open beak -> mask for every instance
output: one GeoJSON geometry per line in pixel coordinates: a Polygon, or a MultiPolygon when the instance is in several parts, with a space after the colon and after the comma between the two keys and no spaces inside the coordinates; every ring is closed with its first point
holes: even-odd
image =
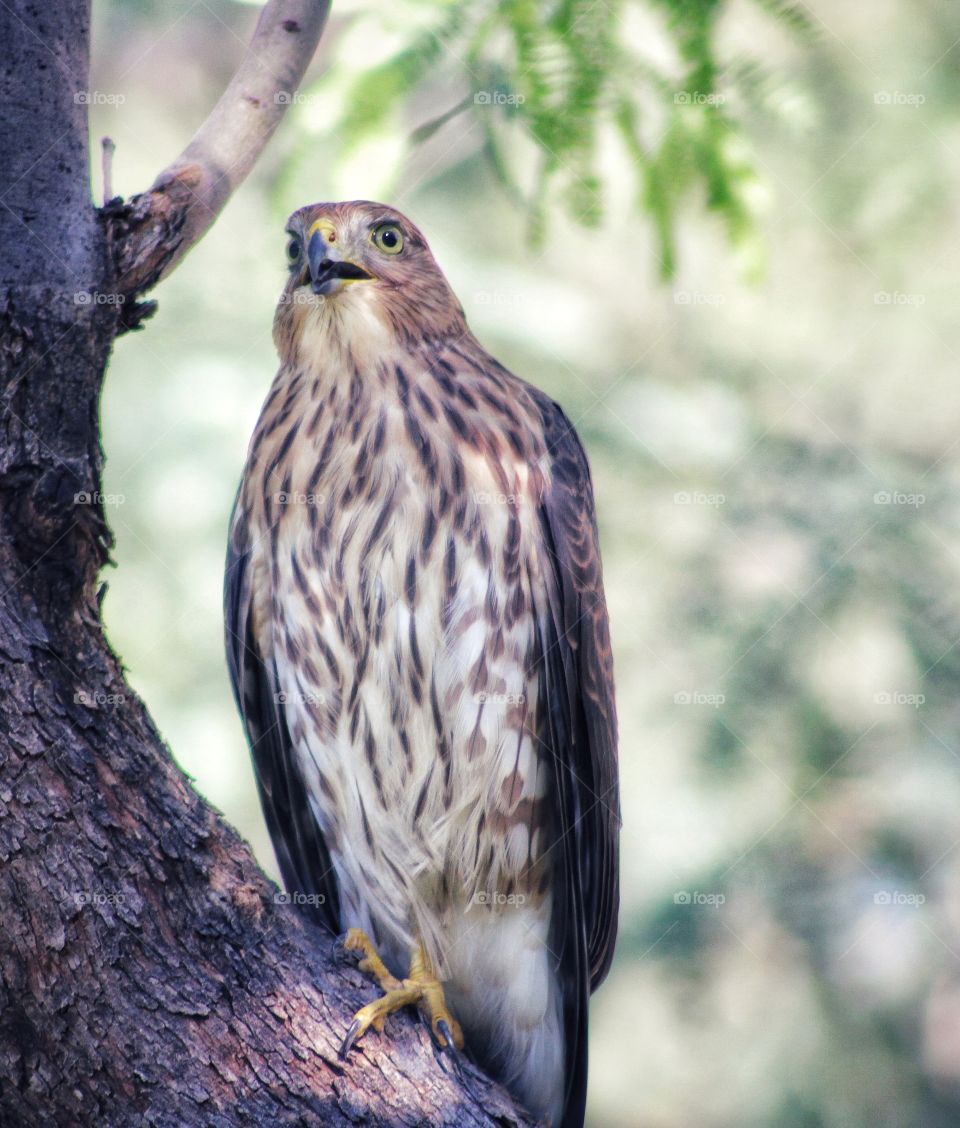
{"type": "Polygon", "coordinates": [[[373,278],[367,271],[353,263],[332,257],[331,248],[320,232],[314,232],[308,243],[307,256],[312,289],[317,295],[328,295],[341,289],[348,283],[373,278]]]}

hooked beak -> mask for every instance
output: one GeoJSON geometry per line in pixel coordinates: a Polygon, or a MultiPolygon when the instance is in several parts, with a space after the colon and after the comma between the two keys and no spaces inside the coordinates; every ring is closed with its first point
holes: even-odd
{"type": "Polygon", "coordinates": [[[331,248],[320,232],[314,232],[310,238],[307,250],[308,263],[312,289],[317,295],[329,295],[343,288],[348,283],[373,278],[368,272],[351,262],[331,257],[331,248]]]}

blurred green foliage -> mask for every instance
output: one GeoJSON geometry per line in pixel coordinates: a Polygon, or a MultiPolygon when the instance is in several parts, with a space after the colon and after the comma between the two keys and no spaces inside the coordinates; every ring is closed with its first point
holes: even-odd
{"type": "MultiPolygon", "coordinates": [[[[475,113],[482,131],[483,153],[499,182],[525,208],[534,245],[542,243],[546,218],[556,203],[583,225],[597,226],[604,212],[604,181],[598,165],[604,132],[612,128],[635,166],[638,209],[655,225],[661,274],[668,280],[675,272],[678,208],[692,194],[700,191],[706,208],[721,219],[733,244],[741,247],[757,235],[750,191],[757,175],[737,116],[726,107],[756,84],[761,59],[740,59],[734,67],[720,57],[716,27],[730,5],[728,0],[652,0],[637,6],[618,0],[565,0],[550,4],[529,0],[479,4],[464,0],[438,0],[398,6],[389,21],[401,25],[415,9],[412,34],[401,36],[396,50],[370,65],[351,57],[349,80],[332,124],[337,147],[343,154],[382,130],[403,100],[416,100],[424,87],[434,90],[443,77],[470,88],[463,98],[423,124],[411,136],[418,143],[460,114],[475,113]],[[665,59],[656,59],[644,50],[644,17],[664,30],[665,59]],[[507,126],[527,140],[522,152],[503,144],[507,126]]],[[[754,0],[771,18],[804,40],[813,36],[813,25],[802,6],[775,0],[754,0]]]]}

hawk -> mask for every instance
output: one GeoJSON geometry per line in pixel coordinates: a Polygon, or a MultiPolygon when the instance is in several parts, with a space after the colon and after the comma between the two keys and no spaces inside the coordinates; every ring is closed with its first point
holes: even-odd
{"type": "Polygon", "coordinates": [[[501,366],[469,332],[462,309],[418,227],[392,207],[366,201],[310,205],[295,212],[287,224],[289,277],[273,323],[280,365],[252,437],[230,528],[225,587],[226,643],[233,687],[248,735],[262,805],[288,891],[362,959],[384,994],[358,1012],[347,1032],[343,1053],[370,1027],[382,1031],[387,1015],[410,1003],[423,1011],[440,1046],[465,1050],[533,1112],[555,1126],[582,1125],[586,1090],[588,999],[611,965],[617,921],[619,812],[616,725],[610,644],[589,467],[575,430],[557,403],[501,366]]]}

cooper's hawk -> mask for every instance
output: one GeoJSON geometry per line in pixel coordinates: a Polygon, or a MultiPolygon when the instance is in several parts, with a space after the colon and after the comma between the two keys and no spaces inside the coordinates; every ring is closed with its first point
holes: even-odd
{"type": "Polygon", "coordinates": [[[421,1007],[441,1045],[460,1044],[534,1112],[557,1125],[581,1125],[586,1096],[587,1001],[612,961],[617,916],[619,807],[612,667],[590,477],[581,443],[559,405],[503,368],[470,334],[460,305],[416,226],[393,208],[367,201],[302,207],[287,224],[290,276],[273,324],[281,364],[254,433],[231,525],[226,580],[227,650],[234,688],[250,740],[260,795],[286,885],[335,933],[343,931],[386,993],[355,1016],[344,1047],[407,1002],[421,1007]]]}

